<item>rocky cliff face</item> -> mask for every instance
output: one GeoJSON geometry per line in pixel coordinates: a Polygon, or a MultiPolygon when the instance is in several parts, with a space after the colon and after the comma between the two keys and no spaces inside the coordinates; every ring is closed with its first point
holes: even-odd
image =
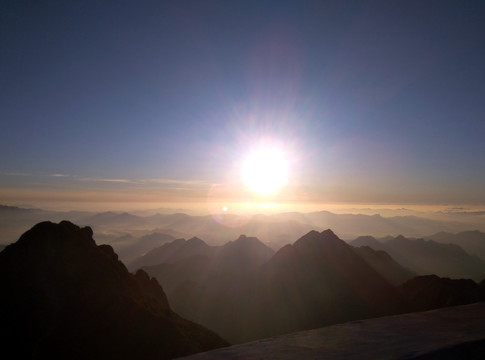
{"type": "Polygon", "coordinates": [[[68,358],[72,359],[103,358],[131,359],[136,358],[167,359],[227,345],[218,335],[196,324],[182,318],[172,311],[163,290],[155,279],[151,279],[145,272],[139,271],[134,275],[129,273],[109,245],[97,246],[92,238],[93,233],[89,227],[81,228],[69,222],[64,221],[58,224],[48,222],[40,223],[22,235],[20,239],[0,253],[0,348],[20,358],[68,358]]]}

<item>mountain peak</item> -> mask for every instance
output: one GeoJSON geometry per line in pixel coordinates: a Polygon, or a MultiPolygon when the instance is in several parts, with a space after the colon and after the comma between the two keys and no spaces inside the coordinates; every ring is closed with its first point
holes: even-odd
{"type": "Polygon", "coordinates": [[[23,234],[17,242],[10,245],[0,253],[0,282],[2,295],[0,299],[0,335],[0,345],[6,352],[13,351],[21,358],[69,358],[73,359],[92,358],[172,358],[225,345],[224,341],[211,331],[181,318],[171,310],[164,292],[157,280],[140,271],[131,275],[109,245],[97,246],[92,237],[92,228],[86,227],[82,228],[68,221],[63,221],[57,224],[50,222],[39,223],[23,234]]]}
{"type": "Polygon", "coordinates": [[[328,230],[325,230],[320,233],[325,239],[340,240],[336,234],[330,229],[326,229],[328,230]]]}
{"type": "Polygon", "coordinates": [[[249,237],[243,234],[242,234],[234,241],[237,242],[260,242],[260,240],[256,237],[249,237]]]}
{"type": "Polygon", "coordinates": [[[204,241],[197,237],[193,237],[188,240],[187,241],[188,244],[194,244],[207,245],[204,241]]]}
{"type": "Polygon", "coordinates": [[[68,221],[64,220],[57,224],[48,221],[42,222],[37,224],[21,236],[17,243],[19,247],[27,246],[42,246],[47,244],[56,244],[69,242],[82,244],[83,243],[96,246],[92,238],[93,234],[93,230],[87,226],[82,228],[68,221]],[[34,245],[34,238],[37,243],[34,245]]]}
{"type": "Polygon", "coordinates": [[[335,244],[338,243],[343,242],[338,236],[334,234],[332,230],[328,229],[321,232],[315,231],[317,230],[312,230],[303,236],[294,243],[294,246],[298,247],[305,246],[305,247],[311,244],[318,244],[331,243],[335,244]]]}
{"type": "Polygon", "coordinates": [[[240,266],[247,267],[254,267],[263,263],[270,259],[274,255],[274,251],[262,242],[256,237],[247,237],[246,235],[242,235],[234,241],[231,241],[220,247],[217,253],[219,260],[223,259],[223,261],[229,261],[240,266]]]}

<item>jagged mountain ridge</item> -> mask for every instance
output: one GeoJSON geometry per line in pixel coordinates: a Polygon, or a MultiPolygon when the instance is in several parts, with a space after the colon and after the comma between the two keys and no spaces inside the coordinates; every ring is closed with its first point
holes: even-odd
{"type": "MultiPolygon", "coordinates": [[[[476,300],[476,284],[472,281],[446,283],[445,292],[440,291],[444,286],[413,287],[405,286],[394,288],[350,246],[340,239],[331,230],[320,232],[312,231],[291,245],[285,246],[275,254],[257,239],[243,236],[218,248],[220,257],[216,262],[208,256],[199,254],[157,266],[166,276],[162,283],[172,302],[189,313],[191,319],[210,319],[212,329],[226,329],[229,337],[243,341],[304,329],[313,328],[338,322],[415,310],[412,299],[420,298],[420,294],[430,297],[432,306],[443,306],[476,300]],[[438,289],[436,298],[426,294],[427,288],[438,289]],[[165,287],[165,281],[172,281],[171,286],[165,287]],[[461,294],[456,300],[453,294],[461,294]]],[[[45,279],[34,290],[46,285],[46,273],[56,279],[47,281],[47,285],[54,283],[62,286],[47,286],[49,296],[37,295],[36,308],[27,303],[33,290],[7,278],[15,266],[3,264],[4,253],[0,253],[0,285],[6,279],[17,294],[6,296],[2,293],[0,307],[5,310],[2,336],[8,333],[5,327],[23,332],[22,323],[32,325],[35,334],[37,319],[46,320],[52,312],[52,304],[44,307],[65,291],[64,285],[70,283],[62,277],[74,277],[75,285],[90,284],[86,289],[82,286],[73,286],[64,300],[71,299],[68,303],[78,303],[76,309],[68,313],[83,314],[84,325],[74,330],[74,334],[87,334],[103,340],[103,344],[115,344],[109,327],[102,325],[116,320],[119,325],[125,322],[118,314],[111,316],[115,310],[125,309],[131,295],[137,305],[128,305],[128,323],[137,326],[129,335],[144,333],[143,329],[157,329],[148,313],[158,314],[166,320],[177,320],[170,329],[182,330],[196,333],[182,336],[194,346],[200,345],[200,327],[185,321],[172,312],[161,287],[141,271],[125,278],[126,270],[109,245],[96,246],[89,228],[81,229],[67,222],[62,222],[63,231],[79,238],[56,254],[69,255],[61,261],[61,271],[51,270],[60,268],[45,243],[41,252],[29,245],[29,253],[21,263],[29,265],[19,267],[14,273],[30,272],[37,275],[37,279],[45,279]],[[99,251],[102,259],[115,263],[116,270],[107,265],[100,266],[99,251]],[[13,304],[23,305],[24,312],[15,311],[13,304]],[[123,300],[112,300],[121,290],[123,300]],[[87,251],[91,256],[81,256],[78,250],[87,251]],[[84,306],[98,312],[91,316],[84,306]],[[46,259],[38,267],[37,258],[46,259]],[[108,311],[99,310],[98,306],[108,311]]],[[[72,329],[56,335],[41,347],[45,353],[54,348],[68,358],[79,345],[78,341],[84,342],[79,358],[85,357],[94,344],[83,338],[72,341],[72,329]]],[[[113,347],[128,357],[130,339],[113,347]]],[[[18,346],[13,337],[1,337],[6,342],[18,346]]],[[[69,318],[57,326],[76,325],[69,318]]],[[[48,237],[47,243],[59,241],[58,235],[48,237]]],[[[7,249],[23,248],[21,240],[7,249]]],[[[118,328],[116,335],[118,340],[126,335],[118,328]]],[[[170,338],[170,345],[177,345],[177,335],[170,338]]],[[[144,351],[154,351],[151,344],[144,351]]],[[[204,243],[199,239],[192,239],[194,243],[204,243]]],[[[418,303],[417,308],[429,305],[418,303]]],[[[151,353],[149,358],[158,358],[151,353]]]]}
{"type": "MultiPolygon", "coordinates": [[[[337,214],[326,211],[320,211],[308,213],[281,213],[269,215],[256,215],[234,220],[235,215],[226,214],[216,217],[207,215],[195,216],[182,213],[170,214],[156,214],[148,216],[135,215],[131,213],[113,212],[100,213],[75,211],[65,212],[18,208],[0,205],[0,228],[2,228],[2,237],[0,243],[8,244],[16,240],[24,231],[40,221],[48,220],[56,222],[66,219],[78,224],[92,227],[95,231],[97,242],[109,243],[118,236],[128,233],[137,238],[155,231],[168,234],[177,238],[189,238],[195,236],[210,240],[212,245],[220,245],[242,233],[257,237],[276,250],[302,236],[312,229],[320,231],[330,227],[345,239],[351,239],[363,234],[369,234],[378,237],[401,234],[408,237],[415,237],[439,231],[456,232],[474,228],[485,231],[482,219],[476,215],[471,223],[468,215],[466,221],[460,217],[454,221],[449,216],[440,220],[422,217],[420,213],[415,213],[420,216],[393,216],[399,212],[387,212],[388,216],[356,214],[337,214]],[[224,219],[238,223],[237,227],[224,226],[224,219]]],[[[112,244],[117,252],[122,249],[112,244]]]]}
{"type": "Polygon", "coordinates": [[[0,340],[2,349],[21,358],[60,358],[83,359],[117,358],[122,359],[142,358],[165,359],[227,345],[218,335],[190,321],[184,319],[172,311],[163,290],[155,279],[140,271],[134,275],[130,274],[109,245],[97,246],[92,238],[93,232],[89,227],[82,228],[65,221],[58,224],[47,222],[40,223],[22,235],[20,239],[0,253],[0,282],[2,289],[0,297],[0,340]]]}
{"type": "Polygon", "coordinates": [[[313,328],[344,321],[392,313],[396,311],[395,306],[399,307],[399,301],[392,286],[353,251],[349,245],[339,238],[329,229],[322,232],[313,231],[300,238],[292,245],[287,245],[275,254],[271,260],[260,269],[257,280],[257,303],[261,304],[259,315],[270,330],[261,331],[266,336],[303,329],[313,328]]]}
{"type": "Polygon", "coordinates": [[[485,260],[485,233],[478,230],[473,230],[471,231],[466,231],[454,234],[450,233],[444,232],[437,233],[433,235],[425,237],[425,239],[433,240],[440,243],[448,243],[457,245],[461,247],[469,253],[469,254],[479,256],[483,260],[485,260]]]}
{"type": "Polygon", "coordinates": [[[398,263],[419,275],[424,275],[435,274],[441,277],[460,278],[470,278],[476,281],[481,281],[485,276],[485,262],[479,258],[471,255],[457,245],[439,243],[432,240],[416,239],[410,239],[400,236],[394,237],[388,237],[383,241],[379,241],[372,237],[360,237],[348,243],[354,246],[368,246],[376,250],[382,250],[388,253],[398,263]]]}
{"type": "Polygon", "coordinates": [[[132,270],[138,269],[144,266],[149,266],[156,265],[168,262],[173,262],[195,255],[209,255],[213,254],[216,248],[208,245],[204,241],[195,237],[188,240],[182,239],[177,239],[160,246],[156,247],[145,254],[137,258],[130,263],[128,263],[128,268],[132,270]]]}
{"type": "Polygon", "coordinates": [[[368,246],[363,246],[359,247],[353,247],[353,250],[369,265],[388,281],[392,285],[396,286],[401,284],[417,275],[416,273],[404,267],[397,262],[386,252],[382,250],[375,250],[368,246]]]}
{"type": "Polygon", "coordinates": [[[116,248],[117,253],[122,260],[126,263],[133,261],[138,257],[146,253],[154,248],[166,243],[173,241],[175,238],[168,234],[158,232],[154,232],[137,238],[130,237],[132,238],[130,239],[117,238],[119,239],[111,245],[116,248]],[[121,242],[125,243],[122,246],[121,242]]]}
{"type": "Polygon", "coordinates": [[[175,309],[185,316],[214,330],[234,342],[246,341],[300,329],[316,327],[349,319],[374,316],[393,312],[389,305],[396,306],[400,303],[390,284],[354,252],[353,248],[340,239],[332,231],[328,230],[321,233],[313,231],[302,237],[292,245],[285,246],[270,258],[257,260],[247,248],[252,244],[265,245],[254,239],[243,237],[222,247],[215,260],[208,256],[198,255],[173,262],[143,268],[151,275],[157,277],[167,291],[169,298],[175,309]],[[222,249],[229,249],[237,244],[240,250],[225,253],[222,249]],[[241,253],[246,253],[245,261],[241,261],[241,253]]]}
{"type": "Polygon", "coordinates": [[[268,260],[274,254],[274,250],[268,247],[255,237],[248,237],[244,235],[240,235],[238,239],[219,246],[210,246],[202,240],[196,237],[187,240],[183,239],[179,239],[155,248],[127,265],[129,269],[135,270],[144,266],[151,266],[169,262],[172,263],[182,259],[190,257],[194,255],[202,255],[207,256],[214,262],[223,261],[224,258],[231,257],[233,266],[237,266],[237,262],[246,261],[251,261],[258,265],[268,260]]]}

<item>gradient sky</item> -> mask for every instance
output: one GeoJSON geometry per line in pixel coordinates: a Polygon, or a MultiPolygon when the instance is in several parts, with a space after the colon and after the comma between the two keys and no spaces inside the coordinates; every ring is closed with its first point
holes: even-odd
{"type": "Polygon", "coordinates": [[[37,204],[49,202],[202,202],[223,196],[241,200],[248,196],[240,187],[240,163],[249,151],[261,141],[272,141],[285,149],[290,162],[291,174],[287,186],[268,201],[381,204],[454,204],[485,205],[485,1],[112,1],[1,1],[0,8],[0,204],[37,204]]]}

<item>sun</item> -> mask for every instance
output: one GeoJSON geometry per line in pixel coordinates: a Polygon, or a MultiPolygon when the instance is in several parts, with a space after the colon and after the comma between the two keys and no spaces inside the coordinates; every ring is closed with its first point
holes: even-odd
{"type": "Polygon", "coordinates": [[[288,175],[288,162],[283,151],[281,149],[274,147],[262,147],[252,151],[245,159],[243,162],[241,170],[242,179],[245,185],[255,192],[262,195],[268,195],[273,193],[280,189],[287,181],[288,175]]]}

